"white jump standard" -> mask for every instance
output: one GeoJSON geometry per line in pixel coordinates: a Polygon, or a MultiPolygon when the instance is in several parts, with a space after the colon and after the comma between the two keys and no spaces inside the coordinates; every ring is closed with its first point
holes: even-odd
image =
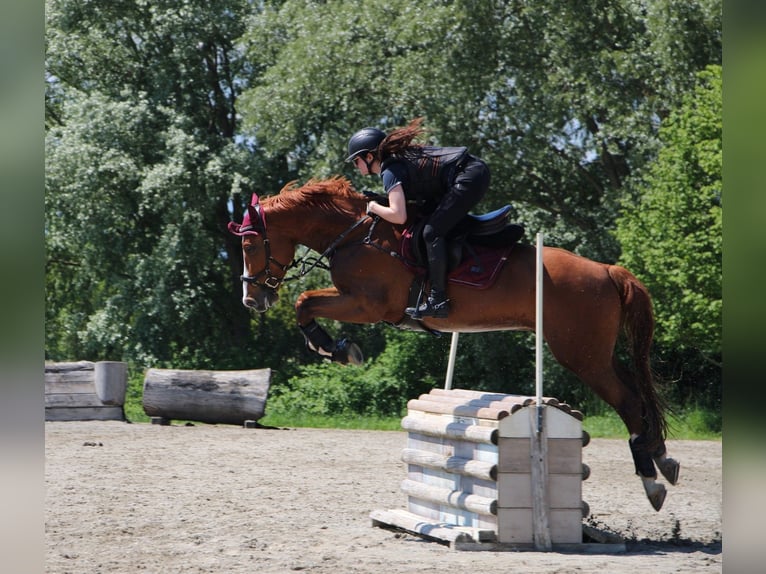
{"type": "MultiPolygon", "coordinates": [[[[402,453],[402,460],[407,463],[407,476],[400,488],[407,496],[407,510],[374,511],[371,515],[374,526],[394,527],[446,543],[457,549],[522,549],[535,547],[534,492],[535,472],[532,457],[538,415],[536,398],[457,389],[453,390],[432,389],[431,393],[409,401],[407,415],[402,421],[403,428],[408,431],[407,446],[402,453]]],[[[582,461],[582,447],[589,441],[581,426],[582,414],[552,398],[543,398],[545,445],[544,459],[546,494],[544,505],[552,547],[572,549],[583,543],[583,518],[590,512],[582,499],[582,482],[590,473],[582,461]]]]}

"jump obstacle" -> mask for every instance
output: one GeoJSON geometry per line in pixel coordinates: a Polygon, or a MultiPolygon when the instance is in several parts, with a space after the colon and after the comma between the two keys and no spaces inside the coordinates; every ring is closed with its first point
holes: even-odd
{"type": "Polygon", "coordinates": [[[432,389],[430,393],[409,401],[407,416],[402,419],[402,427],[408,431],[407,444],[401,455],[408,467],[400,489],[407,497],[407,510],[373,511],[370,516],[375,526],[394,527],[448,544],[456,549],[517,549],[534,548],[536,539],[535,504],[540,500],[544,506],[551,549],[576,549],[583,543],[583,518],[589,514],[588,504],[582,501],[582,481],[588,478],[590,470],[582,461],[582,449],[590,440],[581,427],[582,414],[553,398],[544,397],[543,451],[536,453],[534,446],[538,413],[536,397],[465,390],[432,389]],[[542,462],[545,474],[538,476],[535,462],[542,462]],[[541,497],[535,486],[543,483],[547,494],[541,497]]]}
{"type": "Polygon", "coordinates": [[[236,424],[250,428],[256,426],[256,421],[264,416],[272,369],[222,371],[186,370],[149,368],[145,374],[143,392],[143,408],[153,424],[169,425],[173,419],[195,421],[213,424],[236,424]]]}
{"type": "Polygon", "coordinates": [[[127,366],[124,362],[104,361],[98,362],[80,361],[76,362],[45,362],[45,421],[125,420],[124,409],[125,395],[127,384],[127,366]]]}

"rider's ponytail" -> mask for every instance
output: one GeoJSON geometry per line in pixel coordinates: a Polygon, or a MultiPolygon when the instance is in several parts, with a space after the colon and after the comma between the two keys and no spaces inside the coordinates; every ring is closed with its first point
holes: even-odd
{"type": "Polygon", "coordinates": [[[423,119],[421,116],[412,120],[406,127],[395,129],[382,140],[378,147],[377,154],[381,161],[395,154],[400,153],[407,148],[416,147],[421,147],[420,145],[412,144],[412,141],[426,132],[421,126],[423,119]]]}

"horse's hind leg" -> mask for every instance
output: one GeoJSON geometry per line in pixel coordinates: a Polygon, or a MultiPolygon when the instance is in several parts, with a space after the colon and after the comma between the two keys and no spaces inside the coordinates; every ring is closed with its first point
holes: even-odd
{"type": "MultiPolygon", "coordinates": [[[[611,359],[599,361],[592,355],[587,365],[580,363],[580,368],[572,369],[595,393],[616,411],[625,424],[630,434],[629,445],[637,474],[641,478],[646,495],[654,509],[658,511],[662,508],[667,492],[664,484],[657,482],[657,471],[655,467],[655,458],[648,446],[648,438],[644,427],[641,396],[624,384],[616,371],[611,359]]],[[[660,451],[656,451],[658,460],[673,460],[661,457],[660,451]]],[[[560,356],[556,357],[563,364],[570,366],[572,362],[563,362],[560,356]]],[[[665,469],[669,469],[672,464],[666,464],[665,469]]],[[[550,350],[556,354],[552,346],[550,350]]]]}
{"type": "Polygon", "coordinates": [[[647,448],[646,441],[646,435],[631,433],[629,440],[629,446],[634,462],[637,475],[641,478],[647,497],[655,510],[659,511],[663,504],[667,493],[665,486],[661,483],[656,482],[657,474],[652,456],[647,448]]]}
{"type": "MultiPolygon", "coordinates": [[[[667,456],[666,446],[664,441],[660,436],[659,445],[651,453],[651,459],[662,474],[671,485],[677,485],[680,469],[680,463],[676,460],[667,456]]],[[[644,467],[649,467],[649,454],[639,447],[634,455],[638,475],[646,476],[639,471],[639,466],[644,467]]],[[[617,361],[613,360],[613,367],[617,376],[621,381],[631,376],[625,367],[617,361]]],[[[635,440],[641,437],[645,439],[645,432],[643,429],[638,433],[631,433],[631,440],[635,440]]],[[[630,452],[634,452],[633,445],[630,452]]],[[[627,421],[626,425],[631,428],[627,421]]]]}

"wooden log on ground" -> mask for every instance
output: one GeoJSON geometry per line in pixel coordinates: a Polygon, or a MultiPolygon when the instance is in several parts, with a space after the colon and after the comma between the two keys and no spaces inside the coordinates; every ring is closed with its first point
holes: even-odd
{"type": "Polygon", "coordinates": [[[258,420],[264,416],[272,369],[264,369],[229,371],[178,370],[174,369],[148,369],[145,375],[143,391],[143,407],[146,414],[151,417],[180,420],[187,420],[215,424],[230,424],[243,425],[246,420],[258,420]]]}

